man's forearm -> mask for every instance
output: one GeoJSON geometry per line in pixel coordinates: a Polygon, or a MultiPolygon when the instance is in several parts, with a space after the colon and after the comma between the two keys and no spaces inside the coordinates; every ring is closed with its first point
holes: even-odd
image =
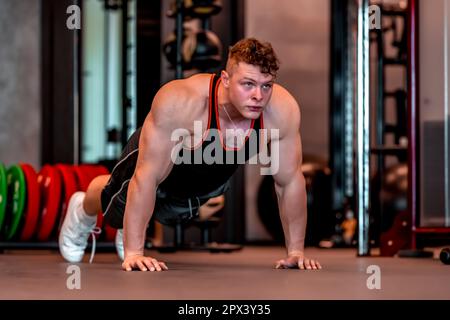
{"type": "Polygon", "coordinates": [[[128,190],[126,207],[124,217],[124,243],[125,257],[135,255],[142,255],[144,252],[144,247],[147,227],[153,213],[156,195],[156,186],[148,183],[143,184],[138,182],[135,175],[130,181],[128,190]]]}
{"type": "Polygon", "coordinates": [[[286,247],[289,255],[291,255],[304,252],[304,244],[306,231],[307,217],[307,201],[305,185],[305,181],[302,173],[301,176],[297,177],[284,187],[276,187],[281,220],[285,237],[286,247]]]}

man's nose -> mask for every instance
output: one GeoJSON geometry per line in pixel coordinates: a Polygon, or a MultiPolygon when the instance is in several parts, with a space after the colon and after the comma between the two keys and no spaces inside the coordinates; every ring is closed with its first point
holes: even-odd
{"type": "Polygon", "coordinates": [[[253,94],[253,99],[257,101],[261,101],[262,100],[262,96],[261,89],[258,87],[256,87],[253,94]]]}

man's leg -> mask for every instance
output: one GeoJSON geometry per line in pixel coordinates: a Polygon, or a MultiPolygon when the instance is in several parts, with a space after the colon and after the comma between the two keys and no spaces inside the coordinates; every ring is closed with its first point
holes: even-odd
{"type": "MultiPolygon", "coordinates": [[[[104,188],[109,181],[111,175],[103,175],[99,176],[92,181],[87,189],[85,197],[83,201],[83,208],[85,212],[89,215],[95,216],[102,211],[101,194],[104,188]]],[[[117,253],[119,258],[123,261],[124,257],[123,240],[123,229],[117,229],[115,240],[115,245],[117,253]]]]}
{"type": "Polygon", "coordinates": [[[199,208],[199,219],[203,221],[208,219],[224,207],[225,199],[224,195],[221,195],[210,199],[204,204],[199,208]]]}
{"type": "Polygon", "coordinates": [[[96,178],[91,182],[86,192],[77,192],[73,194],[69,202],[67,211],[59,236],[59,248],[62,255],[68,262],[80,262],[83,258],[90,234],[93,232],[97,221],[97,215],[101,210],[101,193],[109,178],[109,175],[104,175],[96,178]]]}
{"type": "Polygon", "coordinates": [[[89,215],[95,215],[102,211],[101,198],[101,193],[103,189],[108,182],[111,175],[101,175],[92,180],[87,190],[83,203],[83,207],[85,212],[89,215]]]}

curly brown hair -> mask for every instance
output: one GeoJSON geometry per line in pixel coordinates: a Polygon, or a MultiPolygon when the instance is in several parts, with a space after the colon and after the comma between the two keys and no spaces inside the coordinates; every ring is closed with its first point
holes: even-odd
{"type": "Polygon", "coordinates": [[[259,66],[262,73],[271,75],[275,78],[279,67],[279,61],[273,49],[272,45],[268,42],[262,42],[254,38],[248,38],[238,41],[236,44],[229,48],[229,53],[228,57],[227,70],[229,70],[230,62],[235,63],[244,62],[252,65],[259,66]]]}

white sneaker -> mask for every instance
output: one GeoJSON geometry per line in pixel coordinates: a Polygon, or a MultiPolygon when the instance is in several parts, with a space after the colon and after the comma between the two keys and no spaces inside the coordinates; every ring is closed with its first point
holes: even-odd
{"type": "Polygon", "coordinates": [[[85,197],[85,192],[76,192],[71,196],[66,214],[59,236],[59,249],[64,259],[70,262],[80,262],[83,258],[88,241],[89,236],[91,233],[95,233],[95,229],[97,218],[96,216],[90,216],[85,213],[82,205],[85,197]]]}
{"type": "Polygon", "coordinates": [[[115,241],[115,245],[117,254],[121,261],[125,260],[124,259],[124,254],[123,235],[123,229],[118,229],[116,233],[115,241]]]}

